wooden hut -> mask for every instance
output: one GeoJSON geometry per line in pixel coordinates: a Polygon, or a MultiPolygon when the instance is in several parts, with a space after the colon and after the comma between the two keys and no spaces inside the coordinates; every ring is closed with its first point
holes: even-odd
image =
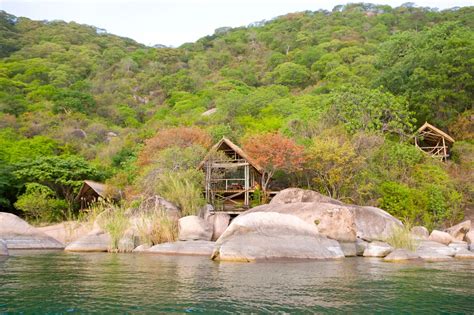
{"type": "Polygon", "coordinates": [[[89,180],[85,180],[78,194],[75,199],[76,202],[80,202],[81,209],[88,207],[92,203],[96,201],[100,198],[106,199],[105,192],[107,185],[100,183],[89,180]]]}
{"type": "Polygon", "coordinates": [[[443,161],[446,161],[450,154],[450,149],[455,140],[447,134],[441,130],[426,122],[425,122],[423,126],[418,129],[417,133],[414,138],[415,140],[415,145],[423,151],[427,153],[431,156],[439,159],[443,161]]]}
{"type": "Polygon", "coordinates": [[[230,213],[238,213],[249,208],[251,199],[254,193],[260,186],[262,172],[262,168],[256,163],[238,146],[228,139],[224,137],[216,144],[212,148],[199,167],[205,172],[205,196],[208,203],[212,204],[217,211],[224,211],[230,213]]]}

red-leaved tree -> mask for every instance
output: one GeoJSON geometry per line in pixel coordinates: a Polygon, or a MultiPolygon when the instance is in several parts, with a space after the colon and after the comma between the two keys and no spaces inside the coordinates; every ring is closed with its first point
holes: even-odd
{"type": "Polygon", "coordinates": [[[145,141],[145,145],[138,157],[139,164],[143,166],[148,164],[158,152],[169,147],[176,146],[184,148],[193,145],[200,145],[207,148],[211,145],[211,138],[207,132],[197,127],[174,127],[172,128],[162,129],[157,132],[155,136],[145,141]]]}
{"type": "Polygon", "coordinates": [[[257,164],[261,167],[263,171],[261,184],[262,186],[262,190],[266,193],[267,188],[270,181],[275,172],[279,170],[289,172],[300,170],[305,162],[304,147],[296,144],[292,139],[285,137],[278,133],[268,133],[266,134],[255,135],[245,139],[243,143],[243,149],[253,160],[257,164]]]}

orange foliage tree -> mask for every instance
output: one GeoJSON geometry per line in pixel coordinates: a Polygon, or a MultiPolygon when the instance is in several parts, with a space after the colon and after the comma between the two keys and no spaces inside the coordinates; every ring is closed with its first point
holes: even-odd
{"type": "Polygon", "coordinates": [[[245,139],[243,143],[243,149],[253,160],[257,164],[261,167],[263,171],[261,183],[263,192],[266,192],[269,182],[275,172],[279,170],[288,172],[292,172],[301,169],[305,161],[304,151],[304,147],[296,144],[292,139],[285,137],[278,133],[269,133],[252,136],[245,139]]]}
{"type": "Polygon", "coordinates": [[[145,141],[145,145],[138,157],[139,164],[143,166],[149,164],[158,151],[175,146],[184,148],[193,145],[200,145],[207,148],[211,145],[211,138],[207,132],[197,127],[174,127],[172,128],[162,129],[157,132],[155,136],[145,141]]]}

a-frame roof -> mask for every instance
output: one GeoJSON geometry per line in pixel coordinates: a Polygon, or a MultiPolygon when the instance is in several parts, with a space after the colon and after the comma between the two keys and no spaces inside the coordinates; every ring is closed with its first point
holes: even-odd
{"type": "Polygon", "coordinates": [[[83,194],[85,194],[87,191],[92,190],[99,196],[103,198],[105,198],[105,193],[106,185],[101,183],[96,182],[89,180],[84,180],[84,182],[75,200],[79,200],[83,194]]]}
{"type": "Polygon", "coordinates": [[[455,141],[453,138],[441,130],[435,127],[427,122],[426,122],[418,129],[418,133],[420,133],[428,129],[435,133],[436,133],[443,137],[452,143],[456,142],[455,141]]]}
{"type": "Polygon", "coordinates": [[[224,137],[212,147],[209,152],[201,163],[200,162],[199,168],[202,168],[207,160],[209,159],[210,155],[219,150],[223,144],[226,144],[227,146],[238,154],[260,173],[263,173],[263,168],[250,157],[244,150],[227,138],[225,137],[224,137]]]}

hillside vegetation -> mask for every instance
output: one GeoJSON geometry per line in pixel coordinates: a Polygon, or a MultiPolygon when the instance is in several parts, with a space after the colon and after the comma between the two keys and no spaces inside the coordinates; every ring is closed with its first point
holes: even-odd
{"type": "Polygon", "coordinates": [[[218,29],[214,34],[176,48],[149,48],[128,39],[108,34],[94,27],[59,21],[33,21],[0,11],[0,210],[21,213],[36,220],[59,221],[77,214],[73,199],[83,179],[107,180],[126,192],[129,201],[137,203],[148,195],[159,193],[191,211],[201,205],[200,194],[202,176],[195,168],[211,144],[225,136],[251,150],[256,142],[276,146],[283,143],[294,152],[297,163],[271,165],[276,188],[290,185],[314,189],[348,202],[376,205],[403,219],[432,226],[456,222],[471,205],[473,189],[474,7],[466,7],[442,11],[405,5],[397,8],[367,4],[351,4],[324,11],[294,13],[244,27],[218,29]],[[442,163],[429,158],[412,145],[411,135],[426,120],[451,134],[456,140],[450,161],[442,163]]]}

